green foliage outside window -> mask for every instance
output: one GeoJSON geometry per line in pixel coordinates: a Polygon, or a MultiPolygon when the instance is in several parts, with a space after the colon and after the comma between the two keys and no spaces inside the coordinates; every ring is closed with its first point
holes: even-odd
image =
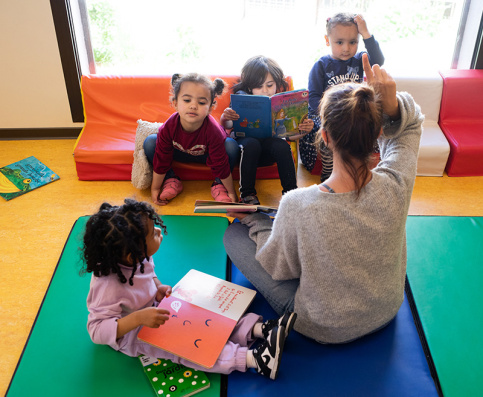
{"type": "Polygon", "coordinates": [[[114,39],[113,34],[115,21],[113,17],[114,15],[114,10],[106,1],[98,1],[89,3],[88,11],[90,22],[90,30],[94,57],[96,64],[109,64],[112,62],[113,58],[112,44],[114,39]]]}

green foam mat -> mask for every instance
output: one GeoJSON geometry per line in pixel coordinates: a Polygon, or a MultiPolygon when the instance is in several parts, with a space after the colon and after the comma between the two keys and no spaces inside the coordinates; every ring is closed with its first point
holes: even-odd
{"type": "Polygon", "coordinates": [[[474,396],[481,395],[483,388],[483,342],[482,334],[483,324],[483,312],[482,308],[483,294],[483,217],[443,217],[409,216],[407,223],[408,263],[407,274],[411,292],[427,345],[440,385],[442,393],[445,397],[458,396],[474,396]]]}
{"type": "MultiPolygon", "coordinates": [[[[81,246],[82,236],[88,217],[81,217],[75,223],[67,241],[27,342],[7,392],[8,397],[32,395],[65,396],[147,396],[155,395],[138,359],[129,357],[106,346],[96,345],[91,341],[86,328],[87,318],[86,298],[89,289],[90,275],[78,276],[81,265],[81,246]]],[[[154,256],[157,274],[162,283],[174,285],[191,267],[225,279],[227,258],[222,239],[229,220],[224,217],[186,216],[163,216],[168,233],[164,238],[159,250],[154,256]]],[[[202,397],[219,396],[225,378],[217,374],[208,374],[212,387],[196,395],[202,397]]]]}

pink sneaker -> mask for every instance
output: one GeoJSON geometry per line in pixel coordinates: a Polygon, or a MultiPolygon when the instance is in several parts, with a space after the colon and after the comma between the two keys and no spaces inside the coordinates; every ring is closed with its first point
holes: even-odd
{"type": "Polygon", "coordinates": [[[216,184],[211,187],[211,192],[212,196],[216,201],[225,202],[230,202],[232,201],[229,196],[227,191],[223,184],[216,184]]]}
{"type": "Polygon", "coordinates": [[[178,194],[182,192],[183,188],[182,182],[179,179],[175,178],[170,178],[166,180],[165,180],[162,186],[162,190],[159,196],[160,201],[161,200],[170,200],[177,196],[178,194]]]}

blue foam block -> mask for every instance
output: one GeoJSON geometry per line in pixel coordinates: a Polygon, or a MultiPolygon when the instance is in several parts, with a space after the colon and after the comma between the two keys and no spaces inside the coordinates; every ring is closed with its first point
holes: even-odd
{"type": "MultiPolygon", "coordinates": [[[[228,397],[251,396],[341,396],[438,396],[420,341],[406,297],[395,319],[384,329],[349,344],[335,345],[322,345],[292,330],[285,346],[280,371],[277,379],[273,381],[251,371],[247,373],[234,372],[228,376],[228,397]]],[[[261,314],[267,319],[277,317],[262,295],[258,293],[249,311],[261,314]]],[[[254,288],[232,263],[232,281],[250,288],[254,288]]]]}

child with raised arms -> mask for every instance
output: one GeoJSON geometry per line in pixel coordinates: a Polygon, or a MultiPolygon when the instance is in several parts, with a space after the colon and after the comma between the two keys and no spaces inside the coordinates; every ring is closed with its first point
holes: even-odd
{"type": "Polygon", "coordinates": [[[208,369],[136,339],[141,326],[157,328],[169,320],[170,312],[157,307],[160,301],[171,294],[171,287],[161,283],[156,274],[152,256],[156,253],[162,241],[166,229],[161,218],[149,204],[127,198],[122,206],[113,206],[104,202],[97,213],[91,216],[87,222],[83,242],[83,256],[86,262],[80,274],[92,273],[87,305],[89,312],[87,326],[90,337],[94,343],[107,345],[129,356],[136,357],[142,354],[152,357],[168,359],[175,363],[180,363],[194,369],[227,374],[235,370],[245,372],[249,368],[253,368],[259,373],[273,379],[277,377],[285,341],[295,322],[296,313],[287,312],[278,319],[262,322],[261,316],[251,313],[244,315],[239,321],[214,366],[208,369]],[[261,342],[255,349],[250,347],[258,338],[261,342]]]}
{"type": "MultiPolygon", "coordinates": [[[[363,83],[363,73],[362,56],[366,51],[357,52],[360,35],[362,36],[371,66],[375,64],[382,66],[384,62],[384,57],[378,43],[368,30],[366,22],[361,14],[338,13],[327,19],[325,40],[331,51],[329,55],[322,56],[313,66],[310,72],[308,84],[309,94],[309,115],[315,122],[314,130],[300,139],[299,144],[300,157],[303,165],[311,172],[316,162],[318,149],[315,144],[315,137],[320,128],[321,121],[318,116],[319,106],[324,93],[329,87],[346,82],[363,83]]],[[[333,156],[331,151],[321,142],[320,150],[322,163],[322,169],[321,182],[331,175],[333,164],[333,156]]]]}
{"type": "Polygon", "coordinates": [[[153,178],[151,186],[151,196],[154,203],[160,205],[165,205],[183,190],[182,183],[171,168],[172,161],[191,162],[206,164],[211,168],[215,180],[211,188],[211,194],[216,201],[233,202],[239,201],[234,186],[231,172],[239,157],[239,148],[235,141],[229,138],[210,113],[215,103],[215,97],[223,93],[226,84],[221,79],[217,79],[213,82],[203,75],[193,73],[181,76],[175,73],[172,78],[172,103],[176,110],[159,129],[158,133],[148,136],[144,142],[143,147],[149,162],[153,167],[153,178]]]}
{"type": "MultiPolygon", "coordinates": [[[[241,149],[240,167],[240,201],[249,204],[260,204],[255,186],[256,180],[256,173],[258,166],[269,165],[276,162],[282,187],[282,194],[297,188],[296,171],[290,145],[283,139],[275,137],[259,139],[251,137],[238,137],[235,138],[241,149]]],[[[281,67],[273,60],[263,56],[256,56],[249,59],[243,66],[239,83],[232,87],[232,93],[240,95],[259,95],[272,96],[277,93],[287,91],[289,87],[281,67]]],[[[220,121],[225,128],[232,128],[233,120],[239,120],[239,115],[232,109],[226,107],[220,121]]],[[[307,119],[298,126],[302,132],[308,132],[313,129],[313,120],[307,119]]]]}

